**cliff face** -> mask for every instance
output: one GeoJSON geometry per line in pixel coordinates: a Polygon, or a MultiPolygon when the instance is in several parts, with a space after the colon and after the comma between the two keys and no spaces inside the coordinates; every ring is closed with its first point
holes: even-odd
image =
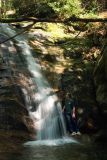
{"type": "MultiPolygon", "coordinates": [[[[24,69],[23,63],[21,60],[20,56],[18,54],[18,50],[14,43],[15,42],[9,41],[8,42],[1,44],[0,49],[0,129],[5,130],[21,130],[25,131],[30,132],[34,131],[33,126],[33,122],[29,115],[27,106],[26,101],[26,97],[24,94],[23,90],[26,90],[28,93],[29,83],[29,73],[25,67],[24,69]]],[[[8,38],[6,35],[4,35],[0,34],[0,42],[1,42],[8,38]]]]}
{"type": "Polygon", "coordinates": [[[106,114],[107,112],[107,47],[106,47],[99,59],[95,68],[94,73],[94,80],[96,88],[96,99],[99,104],[101,108],[102,112],[106,114]]]}
{"type": "Polygon", "coordinates": [[[101,130],[100,135],[99,135],[97,140],[105,143],[107,142],[107,47],[105,47],[105,48],[101,56],[100,56],[94,71],[94,80],[96,88],[96,99],[98,103],[101,115],[102,115],[101,118],[100,125],[101,123],[101,130]]]}

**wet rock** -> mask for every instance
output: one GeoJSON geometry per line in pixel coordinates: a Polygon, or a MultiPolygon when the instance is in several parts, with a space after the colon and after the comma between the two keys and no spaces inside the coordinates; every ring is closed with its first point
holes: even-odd
{"type": "MultiPolygon", "coordinates": [[[[28,133],[34,133],[35,131],[33,121],[29,115],[29,107],[28,109],[29,104],[27,104],[26,100],[26,96],[24,95],[23,90],[27,90],[26,91],[28,94],[30,91],[30,95],[32,95],[32,93],[30,89],[31,85],[30,80],[30,76],[31,76],[28,71],[26,66],[23,65],[24,61],[22,61],[20,55],[16,52],[19,52],[18,48],[15,48],[15,46],[14,42],[6,42],[6,44],[2,44],[0,50],[1,51],[0,54],[0,130],[17,130],[24,131],[28,133]],[[11,52],[13,48],[14,50],[14,51],[13,53],[12,51],[10,55],[10,49],[11,47],[11,52]]],[[[0,34],[0,41],[3,41],[7,39],[8,37],[0,34]]]]}
{"type": "Polygon", "coordinates": [[[97,64],[96,65],[94,72],[94,80],[96,88],[96,97],[97,101],[99,104],[103,113],[106,114],[107,114],[107,47],[106,47],[103,53],[100,57],[97,64]]]}

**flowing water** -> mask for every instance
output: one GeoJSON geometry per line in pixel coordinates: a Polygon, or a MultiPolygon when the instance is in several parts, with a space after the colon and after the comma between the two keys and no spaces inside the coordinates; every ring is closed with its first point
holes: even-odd
{"type": "MultiPolygon", "coordinates": [[[[35,129],[37,132],[37,140],[48,139],[54,139],[63,138],[64,142],[65,141],[66,131],[62,114],[61,110],[61,106],[56,95],[54,93],[48,82],[44,77],[41,71],[41,67],[37,61],[33,58],[31,49],[29,45],[28,44],[26,37],[21,35],[19,36],[14,38],[15,44],[19,49],[20,50],[20,54],[23,60],[23,66],[24,64],[29,72],[30,72],[31,76],[31,83],[33,83],[33,88],[30,88],[32,92],[32,96],[31,94],[30,96],[25,88],[22,88],[22,91],[25,97],[26,105],[27,108],[32,119],[33,119],[35,127],[35,129]],[[35,110],[33,105],[32,107],[31,97],[33,100],[33,101],[36,105],[35,110]]],[[[2,24],[1,27],[2,32],[10,37],[14,36],[16,33],[17,32],[8,25],[4,24],[2,24]]]]}
{"type": "Polygon", "coordinates": [[[63,118],[61,112],[61,107],[56,96],[53,92],[51,88],[48,83],[44,77],[41,72],[41,68],[39,64],[35,62],[33,57],[32,56],[31,51],[29,46],[25,41],[21,41],[22,39],[18,41],[18,46],[20,46],[22,50],[24,57],[28,64],[28,68],[32,75],[32,80],[35,85],[37,89],[37,92],[32,91],[34,92],[33,97],[35,101],[36,105],[38,101],[38,104],[35,111],[31,112],[30,109],[32,109],[32,106],[29,107],[29,112],[31,116],[34,121],[35,127],[37,131],[37,139],[55,139],[59,137],[63,137],[66,133],[64,125],[63,118]]]}

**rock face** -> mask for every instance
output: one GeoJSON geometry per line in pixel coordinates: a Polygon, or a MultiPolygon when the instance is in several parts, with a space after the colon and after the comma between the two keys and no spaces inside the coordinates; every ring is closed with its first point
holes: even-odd
{"type": "MultiPolygon", "coordinates": [[[[99,130],[99,111],[98,106],[96,102],[95,92],[95,88],[93,80],[93,72],[95,65],[96,59],[96,55],[93,54],[99,52],[98,51],[96,52],[96,48],[91,46],[90,48],[83,45],[78,47],[72,45],[72,40],[60,41],[60,38],[59,41],[55,42],[55,46],[47,49],[44,45],[45,50],[46,48],[48,54],[44,55],[42,51],[38,45],[32,43],[35,50],[36,54],[38,53],[39,58],[43,67],[42,67],[45,74],[48,79],[55,90],[57,90],[57,93],[62,104],[62,106],[64,105],[64,101],[66,96],[66,94],[71,93],[74,98],[78,101],[78,121],[81,131],[81,132],[90,133],[94,133],[99,130]],[[63,44],[67,44],[66,46],[63,44]],[[58,47],[56,46],[59,45],[58,47]]],[[[79,39],[75,41],[81,41],[83,39],[79,39]]]]}
{"type": "MultiPolygon", "coordinates": [[[[33,123],[32,119],[30,118],[27,106],[26,99],[26,98],[23,92],[23,88],[24,90],[26,89],[28,93],[29,91],[25,88],[29,88],[29,73],[25,67],[23,65],[23,63],[19,55],[18,56],[18,51],[13,42],[12,41],[8,41],[8,42],[1,44],[0,49],[0,129],[5,130],[20,130],[30,132],[34,132],[33,123]]],[[[0,33],[0,43],[8,38],[6,35],[1,35],[0,33]]]]}
{"type": "Polygon", "coordinates": [[[103,53],[99,59],[94,71],[94,80],[96,88],[96,96],[97,102],[98,102],[100,106],[102,111],[104,112],[102,113],[107,113],[107,46],[104,51],[103,52],[103,53]]]}
{"type": "Polygon", "coordinates": [[[63,94],[64,92],[64,98],[66,93],[71,93],[74,98],[76,101],[78,105],[77,106],[78,120],[81,132],[86,133],[91,133],[96,132],[99,128],[99,113],[95,99],[94,92],[94,87],[92,79],[92,75],[89,74],[89,72],[83,69],[79,69],[75,67],[75,70],[66,71],[63,75],[62,82],[63,85],[61,86],[62,88],[63,94]]]}
{"type": "Polygon", "coordinates": [[[99,105],[100,111],[102,115],[101,122],[101,127],[102,131],[99,137],[98,136],[98,140],[105,142],[107,142],[107,47],[106,47],[103,52],[99,59],[94,72],[94,80],[96,88],[96,99],[99,105]]]}

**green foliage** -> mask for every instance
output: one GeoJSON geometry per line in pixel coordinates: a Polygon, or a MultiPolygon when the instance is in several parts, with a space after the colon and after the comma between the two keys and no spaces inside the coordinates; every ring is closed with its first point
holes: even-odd
{"type": "Polygon", "coordinates": [[[49,3],[50,7],[51,5],[52,7],[57,13],[57,15],[58,13],[60,17],[66,17],[66,18],[70,16],[75,15],[77,16],[83,12],[83,8],[81,6],[81,1],[79,0],[63,0],[65,1],[60,0],[57,2],[58,1],[51,2],[49,3]]]}
{"type": "Polygon", "coordinates": [[[98,4],[98,0],[89,0],[91,1],[87,0],[82,0],[82,5],[85,10],[85,12],[91,13],[95,13],[98,12],[101,6],[98,4]]]}
{"type": "Polygon", "coordinates": [[[13,3],[13,5],[16,10],[16,15],[19,16],[19,15],[24,17],[31,16],[39,17],[41,18],[48,17],[52,16],[52,13],[54,16],[54,12],[53,9],[47,4],[45,0],[44,1],[42,0],[31,0],[33,1],[29,0],[22,0],[24,1],[20,0],[14,0],[13,3]]]}
{"type": "Polygon", "coordinates": [[[6,18],[8,16],[7,11],[11,10],[12,8],[13,10],[13,0],[0,0],[0,18],[6,18]]]}
{"type": "Polygon", "coordinates": [[[4,13],[6,14],[7,11],[11,9],[14,9],[16,12],[16,17],[24,17],[33,16],[42,18],[46,18],[46,17],[50,18],[54,17],[67,18],[74,15],[76,16],[80,16],[89,14],[90,16],[94,14],[98,9],[98,7],[97,0],[77,0],[31,0],[1,0],[2,5],[1,6],[3,10],[4,13]]]}

